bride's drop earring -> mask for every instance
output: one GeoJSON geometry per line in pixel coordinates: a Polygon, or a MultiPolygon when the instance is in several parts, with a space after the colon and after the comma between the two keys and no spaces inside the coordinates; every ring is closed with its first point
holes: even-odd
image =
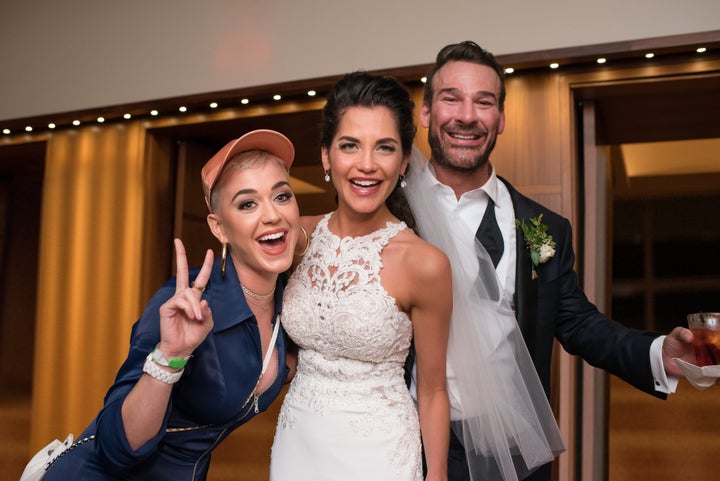
{"type": "Polygon", "coordinates": [[[330,175],[330,171],[328,170],[323,171],[325,172],[324,181],[326,182],[330,182],[331,178],[330,175]]]}

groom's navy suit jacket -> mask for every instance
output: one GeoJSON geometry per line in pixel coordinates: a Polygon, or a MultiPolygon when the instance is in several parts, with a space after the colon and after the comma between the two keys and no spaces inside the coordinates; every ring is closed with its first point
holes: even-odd
{"type": "Polygon", "coordinates": [[[545,391],[549,395],[553,339],[556,338],[567,352],[581,357],[590,364],[617,376],[639,389],[664,399],[666,395],[656,392],[650,365],[649,348],[656,335],[628,328],[604,316],[587,298],[580,286],[574,269],[575,257],[572,245],[572,230],[568,220],[519,193],[508,181],[501,179],[510,191],[516,218],[525,220],[543,214],[542,222],[548,226],[547,232],[556,243],[556,252],[554,256],[536,268],[537,278],[533,279],[530,253],[521,228],[517,228],[517,256],[515,294],[515,306],[516,316],[522,333],[545,391]]]}

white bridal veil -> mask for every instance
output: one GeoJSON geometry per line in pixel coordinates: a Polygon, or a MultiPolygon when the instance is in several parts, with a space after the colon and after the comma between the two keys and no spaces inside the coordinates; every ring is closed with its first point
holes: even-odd
{"type": "Polygon", "coordinates": [[[503,293],[490,257],[475,237],[475,233],[458,217],[450,217],[440,208],[432,191],[437,185],[423,155],[414,147],[405,192],[416,219],[418,235],[445,251],[451,261],[453,274],[453,310],[448,351],[448,364],[456,379],[462,421],[452,421],[453,431],[464,444],[473,481],[492,479],[510,481],[522,480],[536,468],[553,460],[565,447],[553,414],[520,331],[508,298],[503,293]]]}

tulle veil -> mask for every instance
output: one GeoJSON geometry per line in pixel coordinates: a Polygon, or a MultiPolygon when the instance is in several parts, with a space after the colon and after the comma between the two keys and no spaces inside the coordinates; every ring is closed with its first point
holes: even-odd
{"type": "Polygon", "coordinates": [[[413,147],[404,191],[415,218],[417,231],[420,236],[443,250],[451,260],[453,275],[453,310],[448,351],[448,362],[456,379],[463,420],[451,422],[453,431],[464,443],[472,481],[489,480],[517,481],[524,478],[536,468],[553,460],[566,447],[520,331],[508,296],[504,294],[489,256],[472,231],[458,216],[450,217],[440,208],[432,190],[438,186],[428,167],[428,162],[420,151],[413,147]]]}

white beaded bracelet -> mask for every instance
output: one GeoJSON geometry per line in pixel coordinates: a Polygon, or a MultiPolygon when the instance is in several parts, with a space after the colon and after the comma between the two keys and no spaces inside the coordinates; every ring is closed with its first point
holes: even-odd
{"type": "Polygon", "coordinates": [[[154,362],[152,358],[152,352],[147,357],[143,366],[143,371],[155,379],[167,384],[174,384],[180,379],[184,371],[184,368],[176,372],[170,372],[163,369],[154,362]]]}

